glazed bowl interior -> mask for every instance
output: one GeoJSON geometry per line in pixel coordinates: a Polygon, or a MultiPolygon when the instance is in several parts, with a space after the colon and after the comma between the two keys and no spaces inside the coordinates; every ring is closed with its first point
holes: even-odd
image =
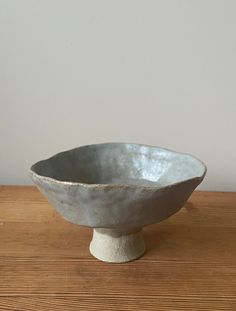
{"type": "Polygon", "coordinates": [[[119,143],[108,143],[102,144],[84,146],[60,153],[46,160],[41,161],[32,166],[31,170],[38,175],[51,178],[63,182],[69,182],[91,184],[131,184],[145,186],[158,186],[162,187],[167,185],[202,176],[205,171],[205,167],[202,162],[189,155],[176,152],[156,147],[133,144],[119,143]]]}

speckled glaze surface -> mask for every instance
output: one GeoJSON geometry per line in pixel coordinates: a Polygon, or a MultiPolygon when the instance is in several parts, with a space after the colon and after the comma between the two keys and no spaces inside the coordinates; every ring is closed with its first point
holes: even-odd
{"type": "Polygon", "coordinates": [[[106,143],[83,146],[60,153],[46,160],[38,162],[31,167],[30,174],[33,181],[48,200],[65,219],[75,224],[97,228],[112,229],[116,232],[123,232],[125,236],[134,230],[138,230],[147,225],[164,220],[179,210],[185,203],[193,191],[202,181],[206,173],[206,167],[202,162],[190,155],[176,152],[157,147],[136,144],[122,143],[106,143]]]}

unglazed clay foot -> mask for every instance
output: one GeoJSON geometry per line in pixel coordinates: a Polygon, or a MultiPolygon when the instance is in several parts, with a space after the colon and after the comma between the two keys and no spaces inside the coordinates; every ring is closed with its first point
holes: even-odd
{"type": "Polygon", "coordinates": [[[90,251],[93,256],[101,260],[106,262],[117,263],[122,263],[130,261],[138,258],[144,254],[145,250],[145,245],[142,233],[142,230],[121,231],[114,229],[93,229],[93,236],[92,240],[90,244],[90,251]]]}
{"type": "Polygon", "coordinates": [[[33,181],[48,200],[65,219],[75,224],[94,228],[93,236],[90,246],[90,251],[93,256],[103,261],[117,263],[126,262],[141,257],[145,250],[145,246],[141,230],[144,226],[162,221],[177,212],[184,205],[191,194],[203,179],[206,173],[206,167],[202,162],[190,155],[176,152],[161,148],[144,145],[121,143],[107,143],[79,147],[68,151],[62,152],[46,160],[38,162],[31,167],[30,174],[33,181]]]}

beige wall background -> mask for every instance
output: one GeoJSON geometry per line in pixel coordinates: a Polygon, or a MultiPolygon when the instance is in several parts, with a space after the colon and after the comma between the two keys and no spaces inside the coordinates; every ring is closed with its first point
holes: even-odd
{"type": "Polygon", "coordinates": [[[81,1],[35,0],[0,0],[0,184],[30,184],[27,171],[30,165],[57,152],[85,144],[113,141],[124,141],[156,145],[193,154],[203,160],[208,166],[208,174],[200,189],[213,190],[236,191],[236,13],[236,0],[187,0],[183,1],[171,0],[135,0],[87,0],[81,1]]]}

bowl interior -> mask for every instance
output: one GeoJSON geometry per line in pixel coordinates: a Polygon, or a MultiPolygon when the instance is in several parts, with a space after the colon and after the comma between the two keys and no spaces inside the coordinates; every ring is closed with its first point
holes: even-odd
{"type": "Polygon", "coordinates": [[[116,143],[109,143],[105,144],[101,144],[84,146],[60,153],[46,160],[41,161],[32,166],[31,170],[41,176],[49,177],[60,181],[77,182],[89,184],[132,184],[146,186],[163,186],[197,177],[203,176],[205,171],[205,167],[200,161],[189,155],[179,153],[161,148],[134,144],[116,143]]]}

